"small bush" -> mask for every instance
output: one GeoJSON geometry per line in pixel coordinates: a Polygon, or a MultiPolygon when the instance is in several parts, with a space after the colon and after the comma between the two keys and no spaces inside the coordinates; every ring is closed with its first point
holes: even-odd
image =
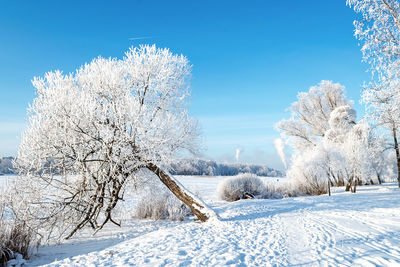
{"type": "Polygon", "coordinates": [[[327,192],[327,183],[325,179],[325,177],[322,177],[312,171],[308,170],[309,171],[304,171],[300,173],[297,175],[292,175],[292,174],[288,172],[288,176],[293,186],[299,194],[300,195],[309,195],[307,196],[326,194],[327,192]]]}
{"type": "Polygon", "coordinates": [[[260,178],[253,174],[239,174],[237,176],[225,179],[220,183],[218,187],[217,192],[218,197],[222,200],[229,201],[229,202],[236,201],[240,199],[246,198],[246,195],[251,195],[255,197],[267,198],[269,194],[266,190],[266,188],[263,182],[260,178]]]}
{"type": "Polygon", "coordinates": [[[5,203],[0,203],[0,266],[6,266],[7,262],[13,259],[18,259],[19,263],[23,260],[20,258],[28,258],[31,244],[33,240],[33,235],[31,231],[23,221],[18,220],[18,218],[14,218],[10,215],[7,216],[7,211],[5,203]]]}
{"type": "Polygon", "coordinates": [[[262,196],[262,198],[278,198],[295,197],[299,195],[298,191],[292,184],[288,182],[276,183],[272,183],[267,182],[265,185],[267,194],[262,196]]]}
{"type": "Polygon", "coordinates": [[[157,188],[159,190],[155,190],[153,188],[145,191],[147,192],[141,196],[136,207],[135,213],[135,217],[141,219],[163,220],[182,221],[187,217],[191,215],[190,209],[170,192],[168,190],[157,188]]]}

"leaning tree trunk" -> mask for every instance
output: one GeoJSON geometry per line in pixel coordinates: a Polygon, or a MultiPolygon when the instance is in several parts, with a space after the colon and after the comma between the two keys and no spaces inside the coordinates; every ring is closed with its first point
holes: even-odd
{"type": "Polygon", "coordinates": [[[398,185],[400,189],[400,153],[398,143],[396,131],[396,129],[394,126],[393,129],[394,146],[396,153],[397,164],[398,172],[397,181],[398,179],[398,185]]]}
{"type": "Polygon", "coordinates": [[[187,190],[175,179],[168,172],[164,171],[154,164],[150,163],[146,166],[150,171],[157,175],[160,180],[164,183],[173,194],[190,208],[193,213],[200,221],[205,222],[211,219],[218,219],[218,217],[214,211],[210,208],[203,202],[187,190]]]}

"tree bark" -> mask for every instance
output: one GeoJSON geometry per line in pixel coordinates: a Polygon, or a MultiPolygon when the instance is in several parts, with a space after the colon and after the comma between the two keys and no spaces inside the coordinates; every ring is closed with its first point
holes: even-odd
{"type": "Polygon", "coordinates": [[[357,177],[354,182],[354,186],[352,192],[352,193],[356,193],[356,190],[358,182],[359,181],[357,177]]]}
{"type": "Polygon", "coordinates": [[[199,199],[193,195],[188,191],[176,180],[168,173],[164,171],[154,164],[152,163],[147,164],[147,168],[156,175],[157,175],[161,182],[165,184],[170,191],[179,199],[189,207],[193,213],[201,222],[205,222],[212,218],[215,219],[219,219],[215,212],[199,199]]]}
{"type": "Polygon", "coordinates": [[[328,195],[331,196],[331,185],[329,180],[328,183],[328,195]]]}
{"type": "Polygon", "coordinates": [[[346,186],[345,192],[346,191],[347,192],[351,190],[352,192],[352,187],[354,176],[352,176],[348,182],[346,186]]]}
{"type": "Polygon", "coordinates": [[[394,126],[393,129],[394,146],[396,153],[397,164],[398,172],[398,177],[397,177],[399,189],[400,187],[400,153],[398,143],[396,129],[394,126]]]}
{"type": "Polygon", "coordinates": [[[346,186],[345,190],[346,192],[350,191],[351,184],[349,182],[346,186]]]}

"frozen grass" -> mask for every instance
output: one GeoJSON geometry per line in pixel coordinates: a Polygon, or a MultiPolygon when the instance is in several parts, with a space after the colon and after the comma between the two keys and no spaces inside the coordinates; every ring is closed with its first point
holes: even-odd
{"type": "Polygon", "coordinates": [[[7,262],[13,259],[21,263],[23,261],[22,258],[27,259],[29,256],[30,250],[34,237],[32,232],[22,218],[16,217],[15,213],[12,213],[7,200],[7,196],[4,189],[0,188],[0,266],[6,266],[7,262]]]}
{"type": "Polygon", "coordinates": [[[182,221],[191,214],[189,208],[178,199],[174,195],[168,191],[160,188],[156,189],[152,188],[145,192],[147,193],[142,193],[140,198],[137,204],[135,212],[135,217],[141,219],[163,220],[182,221]]]}
{"type": "Polygon", "coordinates": [[[26,224],[22,223],[18,223],[15,221],[9,222],[5,222],[3,217],[0,220],[0,266],[5,266],[8,260],[17,259],[22,258],[27,259],[29,256],[30,249],[33,238],[33,236],[26,224]]]}

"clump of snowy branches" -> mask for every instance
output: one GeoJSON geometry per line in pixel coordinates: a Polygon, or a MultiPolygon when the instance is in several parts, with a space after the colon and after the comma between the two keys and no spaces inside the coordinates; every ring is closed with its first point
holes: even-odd
{"type": "Polygon", "coordinates": [[[400,9],[400,4],[398,0],[347,0],[346,3],[362,16],[354,22],[356,38],[363,42],[361,50],[363,54],[363,60],[371,65],[371,72],[384,72],[395,62],[399,59],[400,45],[398,42],[400,39],[400,23],[399,19],[400,9]]]}
{"type": "Polygon", "coordinates": [[[147,170],[153,173],[153,178],[161,180],[175,196],[182,200],[202,222],[217,216],[207,205],[187,190],[166,171],[177,158],[178,153],[184,150],[195,153],[198,145],[198,131],[197,122],[190,117],[187,110],[190,93],[188,84],[191,68],[186,57],[172,54],[168,49],[160,49],[153,46],[141,46],[129,50],[123,59],[107,58],[99,57],[81,67],[74,73],[66,75],[59,71],[49,72],[42,78],[34,78],[33,84],[37,90],[37,96],[30,108],[29,127],[23,135],[17,158],[17,165],[20,175],[18,183],[17,193],[29,200],[29,210],[28,217],[48,235],[62,235],[68,238],[81,229],[89,225],[96,233],[108,222],[120,225],[113,217],[115,208],[124,195],[127,182],[140,183],[141,170],[147,170]]]}
{"type": "Polygon", "coordinates": [[[2,190],[0,197],[0,266],[13,266],[13,264],[23,264],[29,256],[32,247],[35,240],[35,232],[32,228],[28,226],[24,217],[24,213],[23,209],[14,203],[12,197],[6,192],[2,190]]]}
{"type": "Polygon", "coordinates": [[[289,109],[291,113],[290,119],[284,119],[276,124],[276,128],[281,131],[283,139],[287,139],[289,144],[296,150],[303,150],[315,146],[324,137],[325,133],[329,128],[329,117],[331,112],[336,108],[343,105],[352,105],[352,102],[347,99],[345,93],[345,88],[341,84],[323,80],[317,86],[313,86],[306,92],[300,92],[297,96],[297,101],[293,103],[289,109]]]}
{"type": "Polygon", "coordinates": [[[6,266],[7,262],[12,267],[12,261],[17,262],[21,264],[29,257],[32,240],[33,238],[29,228],[23,223],[18,223],[15,219],[11,222],[5,222],[4,218],[0,218],[0,266],[6,266]]]}

